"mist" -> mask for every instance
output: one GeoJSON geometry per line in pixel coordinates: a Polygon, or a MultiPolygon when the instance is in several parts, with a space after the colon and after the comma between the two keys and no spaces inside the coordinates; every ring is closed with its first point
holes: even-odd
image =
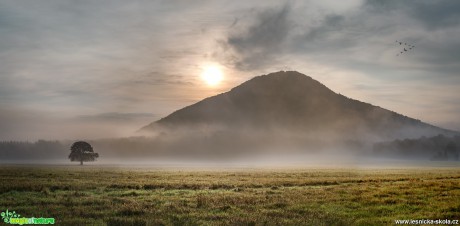
{"type": "MultiPolygon", "coordinates": [[[[47,116],[37,117],[34,124],[28,126],[42,126],[45,132],[39,135],[45,137],[52,133],[61,133],[48,141],[42,140],[35,142],[1,142],[0,155],[3,160],[50,160],[63,161],[72,143],[83,139],[91,144],[104,161],[140,163],[164,159],[167,163],[175,161],[245,163],[264,164],[268,163],[284,165],[302,162],[306,164],[329,164],[328,161],[345,160],[353,162],[357,159],[372,159],[381,158],[415,160],[458,160],[459,137],[457,132],[440,128],[380,107],[349,98],[334,92],[310,77],[294,71],[281,71],[255,77],[224,93],[207,98],[178,110],[156,121],[148,123],[154,115],[147,113],[118,113],[114,112],[92,115],[83,115],[69,119],[62,118],[61,124],[50,124],[47,116]],[[444,151],[448,145],[454,145],[452,150],[444,151]],[[138,126],[135,131],[133,125],[138,126]]],[[[11,119],[7,123],[15,124],[23,118],[32,118],[32,115],[24,115],[10,114],[11,119]]]]}
{"type": "MultiPolygon", "coordinates": [[[[236,130],[224,130],[220,127],[211,129],[208,125],[206,129],[196,127],[182,128],[178,130],[163,130],[149,136],[140,136],[119,138],[89,139],[85,140],[93,146],[94,150],[100,157],[95,163],[85,163],[91,165],[149,166],[154,167],[201,167],[205,168],[234,167],[330,167],[334,166],[341,167],[392,166],[433,164],[444,165],[446,160],[454,161],[458,159],[458,152],[448,153],[449,157],[444,159],[436,159],[440,152],[444,153],[445,147],[451,142],[460,147],[460,136],[439,135],[434,137],[415,139],[390,140],[381,138],[372,140],[367,136],[360,137],[356,136],[341,137],[336,133],[317,132],[306,133],[289,131],[288,128],[273,130],[257,130],[240,127],[236,130]]],[[[70,152],[70,147],[75,140],[61,140],[50,141],[40,140],[35,142],[0,142],[0,161],[4,164],[40,164],[67,165],[71,164],[67,157],[70,152]]]]}
{"type": "Polygon", "coordinates": [[[14,1],[1,3],[0,44],[0,140],[5,147],[0,153],[1,160],[33,159],[66,159],[71,143],[80,140],[89,141],[101,155],[100,161],[137,161],[164,158],[195,160],[228,161],[235,159],[263,159],[267,156],[285,156],[289,160],[305,155],[317,160],[320,155],[342,158],[440,159],[455,160],[455,153],[443,153],[450,141],[458,146],[457,137],[459,128],[458,63],[460,25],[458,12],[459,4],[454,1],[416,1],[380,3],[376,1],[351,1],[339,3],[331,1],[313,2],[254,1],[242,3],[219,1],[197,4],[181,2],[127,2],[117,1],[112,4],[64,2],[57,4],[51,1],[30,4],[14,1]],[[200,76],[210,65],[218,65],[223,75],[222,82],[210,87],[200,76]],[[402,40],[418,47],[399,58],[400,46],[394,40],[402,40]],[[266,80],[268,73],[279,75],[266,80]]]}
{"type": "Polygon", "coordinates": [[[2,119],[0,122],[0,141],[36,141],[41,139],[46,140],[86,139],[95,139],[117,137],[127,137],[135,135],[137,130],[144,125],[155,119],[155,115],[148,113],[122,113],[112,112],[96,114],[69,116],[59,113],[50,113],[45,110],[39,111],[28,109],[23,109],[12,108],[8,109],[0,109],[0,116],[2,119]]]}

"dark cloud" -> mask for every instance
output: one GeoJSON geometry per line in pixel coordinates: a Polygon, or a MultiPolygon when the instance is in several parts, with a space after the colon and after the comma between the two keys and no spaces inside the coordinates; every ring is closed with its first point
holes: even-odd
{"type": "Polygon", "coordinates": [[[460,22],[460,1],[452,1],[442,0],[439,1],[416,2],[410,10],[411,14],[416,18],[423,22],[424,25],[429,29],[433,29],[433,30],[445,27],[458,26],[460,22]]]}
{"type": "Polygon", "coordinates": [[[301,33],[293,37],[289,47],[291,52],[301,54],[311,54],[328,55],[330,58],[332,54],[338,56],[342,50],[355,46],[360,43],[365,35],[361,32],[366,29],[366,25],[362,23],[356,24],[353,22],[354,18],[348,18],[343,15],[331,14],[327,14],[318,20],[319,22],[315,25],[307,25],[301,33]]]}
{"type": "Polygon", "coordinates": [[[367,0],[360,8],[340,14],[331,13],[322,15],[317,24],[306,27],[305,32],[297,37],[292,38],[289,47],[300,56],[305,55],[317,54],[316,59],[330,62],[333,59],[340,61],[340,66],[358,69],[371,75],[375,75],[377,70],[390,72],[395,69],[400,69],[404,64],[395,64],[393,59],[384,59],[384,54],[388,52],[395,56],[399,49],[394,44],[395,39],[414,44],[418,47],[402,59],[413,66],[418,64],[419,69],[450,76],[459,69],[459,55],[460,49],[459,42],[456,38],[460,33],[460,1],[379,1],[367,0]]]}
{"type": "Polygon", "coordinates": [[[422,0],[420,1],[405,1],[391,0],[387,1],[367,0],[359,12],[355,17],[362,18],[364,22],[366,13],[372,13],[372,15],[380,15],[384,20],[371,23],[374,24],[391,25],[392,30],[387,33],[378,33],[384,37],[392,37],[416,45],[416,48],[403,60],[410,61],[418,66],[419,70],[423,70],[422,74],[430,73],[435,75],[440,80],[447,77],[458,77],[457,73],[460,69],[460,43],[457,37],[460,35],[460,1],[445,0],[433,1],[422,0]],[[381,16],[387,15],[387,19],[381,16]]]}
{"type": "Polygon", "coordinates": [[[392,11],[396,11],[401,14],[405,15],[416,20],[422,24],[426,29],[435,30],[459,25],[460,21],[460,1],[450,0],[445,0],[431,1],[427,0],[411,1],[407,1],[389,0],[385,1],[375,0],[367,0],[364,5],[366,7],[374,12],[383,13],[387,13],[392,11]]]}
{"type": "Polygon", "coordinates": [[[378,13],[387,12],[395,10],[400,9],[406,6],[406,5],[403,1],[395,0],[389,0],[385,1],[377,0],[367,0],[363,3],[363,7],[367,9],[368,10],[372,10],[372,13],[378,13]]]}
{"type": "Polygon", "coordinates": [[[255,22],[246,29],[230,35],[224,44],[236,53],[236,57],[235,64],[236,68],[243,70],[249,70],[258,69],[275,60],[275,55],[283,51],[284,42],[288,36],[292,26],[289,20],[289,16],[290,8],[289,4],[286,4],[279,9],[268,9],[257,13],[255,20],[255,22]]]}

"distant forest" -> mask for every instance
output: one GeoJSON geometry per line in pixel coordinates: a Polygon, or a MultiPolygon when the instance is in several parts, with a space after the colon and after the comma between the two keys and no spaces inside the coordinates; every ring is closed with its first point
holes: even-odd
{"type": "MultiPolygon", "coordinates": [[[[0,161],[15,161],[44,160],[48,161],[59,160],[67,160],[70,153],[70,146],[74,141],[53,141],[39,140],[35,142],[21,141],[0,141],[0,161]]],[[[136,158],[145,158],[155,157],[161,154],[162,149],[161,144],[165,142],[157,138],[137,137],[131,137],[127,138],[119,138],[92,140],[85,140],[91,144],[95,152],[99,152],[102,159],[111,158],[119,158],[123,159],[136,158]]]]}
{"type": "MultiPolygon", "coordinates": [[[[119,158],[123,159],[136,158],[153,158],[163,156],[182,156],[186,155],[199,157],[201,155],[207,156],[216,155],[222,157],[236,155],[238,151],[242,152],[244,148],[249,149],[257,148],[257,144],[261,143],[259,139],[245,141],[239,137],[232,139],[228,139],[228,134],[224,135],[201,138],[194,137],[183,140],[179,143],[175,140],[171,140],[162,136],[154,138],[144,137],[115,138],[111,139],[87,140],[93,147],[95,151],[100,153],[102,158],[119,158]],[[235,140],[241,140],[240,144],[228,143],[235,140]]],[[[460,154],[460,136],[451,136],[438,135],[433,137],[423,137],[416,139],[399,139],[392,141],[375,143],[372,147],[372,155],[376,157],[383,157],[403,159],[411,159],[445,161],[445,160],[458,161],[460,154]]],[[[71,141],[53,141],[39,140],[35,142],[4,141],[0,142],[0,161],[44,160],[65,160],[69,156],[71,141]]],[[[316,149],[321,146],[315,147],[311,140],[306,140],[300,146],[316,149]]],[[[353,149],[360,148],[355,146],[353,149]]],[[[287,154],[286,150],[282,150],[287,154]]]]}
{"type": "Polygon", "coordinates": [[[389,142],[382,142],[374,144],[373,149],[375,155],[380,156],[384,156],[391,157],[398,156],[410,158],[419,158],[426,159],[427,155],[431,160],[441,161],[445,161],[450,160],[457,161],[459,160],[460,136],[456,136],[450,137],[442,135],[437,135],[437,136],[426,138],[428,137],[423,137],[416,139],[409,139],[399,140],[399,139],[389,142]]]}
{"type": "Polygon", "coordinates": [[[4,141],[0,142],[0,161],[3,160],[46,160],[61,159],[67,157],[69,151],[66,150],[70,149],[58,141],[51,141],[39,140],[35,142],[4,141]]]}

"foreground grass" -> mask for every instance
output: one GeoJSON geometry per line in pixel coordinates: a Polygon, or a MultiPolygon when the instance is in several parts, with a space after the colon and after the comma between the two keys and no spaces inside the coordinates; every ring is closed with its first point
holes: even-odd
{"type": "Polygon", "coordinates": [[[210,170],[120,169],[104,167],[23,167],[5,166],[0,168],[0,210],[13,210],[25,217],[55,217],[57,225],[370,225],[393,224],[395,219],[460,219],[460,168],[384,169],[380,170],[350,169],[248,170],[210,170]]]}

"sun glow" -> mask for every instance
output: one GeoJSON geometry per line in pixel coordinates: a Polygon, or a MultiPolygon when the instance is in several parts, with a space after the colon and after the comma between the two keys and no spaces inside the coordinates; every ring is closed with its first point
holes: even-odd
{"type": "Polygon", "coordinates": [[[202,78],[208,85],[213,86],[217,85],[218,84],[222,81],[223,77],[223,74],[221,70],[218,66],[214,65],[213,66],[209,66],[205,67],[201,75],[202,78]]]}

